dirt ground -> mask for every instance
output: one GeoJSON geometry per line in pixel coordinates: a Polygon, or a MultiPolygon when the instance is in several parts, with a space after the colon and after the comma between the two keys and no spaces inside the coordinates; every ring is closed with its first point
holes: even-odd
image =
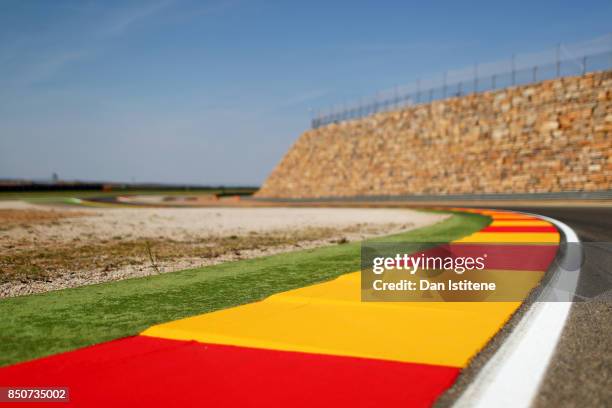
{"type": "Polygon", "coordinates": [[[17,296],[70,287],[160,273],[295,250],[336,244],[423,227],[441,221],[446,215],[418,212],[405,209],[331,208],[106,208],[102,209],[40,206],[18,201],[0,201],[0,297],[17,296]]]}
{"type": "Polygon", "coordinates": [[[55,211],[32,209],[28,209],[0,208],[0,230],[7,230],[17,226],[20,226],[26,228],[34,224],[41,224],[46,223],[48,224],[59,225],[58,221],[63,218],[83,216],[89,214],[81,212],[73,211],[68,212],[64,211],[55,211]]]}

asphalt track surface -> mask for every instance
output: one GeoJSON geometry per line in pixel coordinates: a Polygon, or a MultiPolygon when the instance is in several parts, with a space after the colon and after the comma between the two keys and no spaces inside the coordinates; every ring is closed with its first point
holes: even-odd
{"type": "Polygon", "coordinates": [[[612,250],[612,208],[598,207],[511,207],[505,206],[504,209],[523,211],[554,218],[570,226],[578,235],[581,241],[586,243],[584,255],[585,261],[582,267],[577,289],[578,297],[573,305],[553,359],[544,379],[534,405],[538,407],[557,407],[612,406],[612,250]],[[597,248],[588,243],[608,243],[597,248]]]}

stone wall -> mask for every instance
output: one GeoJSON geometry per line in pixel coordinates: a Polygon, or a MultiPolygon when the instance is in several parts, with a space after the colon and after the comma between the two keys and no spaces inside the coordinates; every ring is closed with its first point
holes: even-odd
{"type": "Polygon", "coordinates": [[[570,77],[496,91],[469,95],[406,108],[400,111],[381,113],[365,118],[327,126],[304,132],[274,170],[256,195],[260,197],[305,198],[310,197],[380,195],[424,195],[553,192],[568,191],[599,191],[612,189],[612,70],[578,77],[570,77]]]}

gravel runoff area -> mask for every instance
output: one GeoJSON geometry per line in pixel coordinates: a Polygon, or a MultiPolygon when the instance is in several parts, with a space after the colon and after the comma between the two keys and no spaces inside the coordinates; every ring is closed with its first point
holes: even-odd
{"type": "Polygon", "coordinates": [[[392,234],[430,225],[446,219],[448,215],[400,209],[345,208],[102,208],[41,206],[18,201],[0,201],[0,298],[24,295],[109,281],[150,275],[297,250],[344,243],[371,237],[392,234]]]}

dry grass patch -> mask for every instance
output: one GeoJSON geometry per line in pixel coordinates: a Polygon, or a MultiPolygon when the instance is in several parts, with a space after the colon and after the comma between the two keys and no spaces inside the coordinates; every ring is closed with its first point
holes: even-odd
{"type": "Polygon", "coordinates": [[[60,220],[68,218],[78,217],[88,215],[92,215],[84,212],[72,211],[44,210],[30,209],[0,209],[0,230],[7,230],[16,227],[26,227],[31,225],[44,223],[51,224],[56,223],[60,220]]]}
{"type": "Polygon", "coordinates": [[[300,243],[327,239],[331,243],[343,244],[347,240],[340,234],[354,232],[356,227],[341,230],[326,228],[311,228],[293,232],[272,232],[260,233],[252,232],[246,235],[213,236],[188,240],[154,239],[135,239],[125,240],[118,236],[110,240],[102,240],[98,242],[81,244],[74,242],[70,244],[59,244],[52,247],[41,247],[21,249],[13,248],[0,254],[0,282],[18,281],[47,280],[66,273],[84,274],[92,270],[112,271],[127,265],[147,265],[157,268],[157,264],[184,258],[193,258],[212,259],[228,254],[240,255],[240,251],[259,250],[264,252],[268,248],[290,245],[299,248],[300,243]]]}

